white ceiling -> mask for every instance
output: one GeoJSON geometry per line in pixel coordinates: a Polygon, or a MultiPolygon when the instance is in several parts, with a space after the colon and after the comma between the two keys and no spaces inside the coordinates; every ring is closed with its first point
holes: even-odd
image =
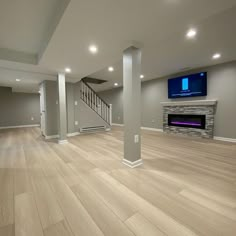
{"type": "Polygon", "coordinates": [[[56,79],[54,70],[47,67],[43,67],[37,64],[38,59],[43,52],[55,29],[60,19],[60,16],[66,8],[69,0],[19,0],[0,0],[0,79],[0,86],[12,86],[14,91],[34,92],[38,91],[38,84],[45,79],[56,79]],[[21,83],[16,83],[16,79],[21,78],[21,83]]]}
{"type": "Polygon", "coordinates": [[[1,31],[0,44],[0,48],[8,49],[28,53],[37,54],[39,51],[43,40],[54,17],[57,13],[58,9],[58,5],[61,5],[65,0],[24,0],[1,0],[0,15],[0,27],[1,31]]]}
{"type": "Polygon", "coordinates": [[[11,67],[0,67],[0,86],[11,87],[12,87],[14,92],[21,92],[34,93],[38,92],[40,83],[45,80],[56,80],[56,76],[55,75],[50,73],[49,71],[47,75],[45,69],[43,73],[42,73],[38,70],[32,70],[31,68],[27,68],[30,70],[25,70],[19,69],[16,64],[16,69],[15,69],[11,67]],[[16,79],[20,79],[20,82],[17,82],[16,79]]]}
{"type": "MultiPolygon", "coordinates": [[[[142,81],[153,79],[177,73],[181,71],[213,65],[229,61],[236,60],[236,48],[235,44],[236,40],[236,30],[235,26],[236,18],[236,7],[233,7],[203,20],[192,25],[198,29],[198,34],[195,40],[187,40],[185,37],[186,30],[177,31],[170,37],[156,46],[146,44],[143,49],[142,66],[142,73],[145,77],[142,81]],[[212,55],[217,52],[222,53],[222,58],[218,60],[212,60],[212,55]]],[[[122,59],[116,62],[108,64],[114,67],[114,72],[109,72],[107,66],[101,70],[90,75],[90,77],[107,80],[107,83],[99,85],[95,85],[92,87],[98,91],[109,89],[114,87],[114,83],[118,83],[121,87],[123,83],[123,70],[122,59]]]]}
{"type": "MultiPolygon", "coordinates": [[[[18,63],[8,64],[6,68],[28,71],[35,71],[48,74],[54,78],[57,72],[61,72],[68,65],[73,70],[69,80],[75,82],[86,76],[109,80],[107,84],[99,85],[95,89],[102,90],[111,88],[115,82],[122,83],[122,50],[133,40],[143,43],[142,72],[147,80],[177,72],[182,68],[190,67],[194,68],[232,60],[236,59],[235,43],[236,39],[236,0],[128,0],[101,0],[97,1],[91,0],[71,0],[53,34],[38,64],[33,66],[18,63]],[[198,32],[197,39],[190,41],[185,39],[185,33],[191,27],[197,28],[198,32]],[[96,55],[89,54],[88,48],[90,44],[96,44],[99,50],[96,55]],[[211,55],[216,52],[221,52],[223,58],[218,61],[211,61],[211,55]],[[107,71],[107,66],[114,65],[115,71],[111,73],[107,71]]],[[[24,0],[20,1],[22,5],[18,6],[19,1],[5,0],[0,6],[0,47],[32,53],[38,53],[41,47],[40,43],[44,37],[45,25],[50,24],[50,16],[57,1],[53,0],[48,1],[24,0]],[[11,15],[14,15],[10,28],[6,21],[11,22],[11,15]],[[16,21],[22,16],[22,20],[16,21]],[[39,24],[41,21],[44,27],[39,24]]],[[[4,78],[4,85],[13,75],[6,76],[0,69],[0,86],[4,78]]],[[[30,78],[38,83],[41,79],[31,73],[30,78]]],[[[0,67],[6,67],[6,61],[0,61],[0,67]]],[[[31,83],[30,79],[22,88],[31,83]]]]}

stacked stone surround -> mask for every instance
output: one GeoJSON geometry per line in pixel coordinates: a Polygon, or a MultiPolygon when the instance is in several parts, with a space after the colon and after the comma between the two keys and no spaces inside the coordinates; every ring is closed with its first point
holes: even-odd
{"type": "Polygon", "coordinates": [[[209,138],[213,138],[214,134],[214,117],[216,109],[216,106],[217,102],[213,100],[211,101],[207,101],[203,100],[203,101],[181,102],[175,102],[171,103],[171,102],[162,103],[163,107],[163,131],[169,133],[179,134],[191,136],[196,137],[209,138]],[[206,115],[206,129],[199,129],[184,127],[168,126],[168,114],[179,114],[200,115],[206,115]]]}

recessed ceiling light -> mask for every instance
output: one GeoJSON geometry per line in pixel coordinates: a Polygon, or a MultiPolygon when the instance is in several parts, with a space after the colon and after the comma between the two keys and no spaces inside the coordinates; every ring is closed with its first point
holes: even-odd
{"type": "Polygon", "coordinates": [[[20,82],[22,80],[20,79],[16,79],[16,82],[20,82]]]}
{"type": "Polygon", "coordinates": [[[219,53],[215,53],[212,57],[212,59],[219,59],[221,56],[221,54],[219,53]]]}
{"type": "Polygon", "coordinates": [[[186,37],[189,38],[194,38],[196,36],[197,32],[195,29],[191,29],[186,33],[186,37]]]}
{"type": "Polygon", "coordinates": [[[89,51],[94,54],[97,53],[98,49],[95,45],[92,45],[89,47],[89,51]]]}
{"type": "Polygon", "coordinates": [[[113,67],[109,67],[108,70],[108,71],[113,72],[114,70],[114,68],[113,67]]]}
{"type": "Polygon", "coordinates": [[[118,83],[114,83],[114,86],[118,86],[118,83]]]}
{"type": "Polygon", "coordinates": [[[143,79],[144,77],[144,75],[140,75],[140,78],[143,79]]]}
{"type": "Polygon", "coordinates": [[[67,67],[65,69],[66,74],[67,73],[71,73],[71,68],[67,67]]]}

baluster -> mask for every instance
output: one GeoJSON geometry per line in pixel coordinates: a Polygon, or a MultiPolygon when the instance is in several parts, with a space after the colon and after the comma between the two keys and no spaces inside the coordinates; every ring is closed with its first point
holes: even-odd
{"type": "Polygon", "coordinates": [[[104,104],[105,106],[105,120],[107,120],[107,108],[106,104],[104,104]]]}
{"type": "Polygon", "coordinates": [[[103,102],[101,100],[101,115],[103,118],[103,102]]]}
{"type": "Polygon", "coordinates": [[[105,121],[106,117],[106,107],[104,103],[103,102],[104,106],[104,116],[103,118],[105,121]]]}
{"type": "Polygon", "coordinates": [[[101,111],[100,112],[100,116],[102,116],[102,104],[100,99],[100,105],[101,111]]]}
{"type": "Polygon", "coordinates": [[[101,117],[101,108],[102,110],[101,105],[101,101],[99,97],[99,113],[101,117]]]}
{"type": "Polygon", "coordinates": [[[102,103],[100,98],[100,105],[101,109],[100,114],[102,117],[102,103]]]}
{"type": "Polygon", "coordinates": [[[107,105],[105,103],[106,111],[106,122],[108,117],[107,109],[107,105]]]}
{"type": "Polygon", "coordinates": [[[95,111],[98,112],[97,101],[97,95],[95,93],[95,111]]]}
{"type": "Polygon", "coordinates": [[[90,102],[89,97],[89,92],[90,92],[88,87],[87,86],[87,91],[88,99],[88,103],[87,103],[89,107],[90,102]]]}
{"type": "Polygon", "coordinates": [[[89,93],[87,85],[86,87],[86,96],[87,104],[89,104],[89,93]]]}
{"type": "Polygon", "coordinates": [[[107,119],[107,107],[105,103],[104,102],[105,110],[105,117],[104,117],[106,121],[107,119]]]}
{"type": "Polygon", "coordinates": [[[98,112],[100,115],[100,104],[99,97],[97,97],[98,105],[98,112]]]}
{"type": "Polygon", "coordinates": [[[84,87],[84,83],[82,81],[82,87],[81,85],[82,92],[82,96],[83,102],[85,100],[84,87]]]}
{"type": "Polygon", "coordinates": [[[109,114],[108,107],[106,104],[106,114],[107,114],[106,118],[107,124],[109,119],[109,114]]]}
{"type": "Polygon", "coordinates": [[[103,102],[103,117],[101,118],[105,119],[105,107],[103,102]]]}
{"type": "Polygon", "coordinates": [[[89,87],[88,86],[89,96],[89,104],[88,104],[91,108],[91,91],[89,87]]]}
{"type": "Polygon", "coordinates": [[[108,113],[107,118],[107,123],[109,123],[110,118],[109,117],[109,113],[110,115],[109,110],[109,106],[107,106],[107,115],[108,113]]]}
{"type": "Polygon", "coordinates": [[[93,108],[95,111],[95,93],[93,91],[93,101],[92,99],[93,103],[93,108]]]}

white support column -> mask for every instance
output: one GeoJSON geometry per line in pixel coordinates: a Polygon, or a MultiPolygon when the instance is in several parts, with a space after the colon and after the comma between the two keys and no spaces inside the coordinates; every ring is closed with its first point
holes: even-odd
{"type": "Polygon", "coordinates": [[[141,140],[140,136],[141,120],[141,82],[140,78],[141,70],[141,49],[134,47],[130,47],[124,51],[123,56],[123,83],[124,87],[123,89],[124,93],[123,97],[124,105],[124,156],[123,163],[128,166],[132,168],[136,167],[142,164],[141,153],[141,140]]]}
{"type": "Polygon", "coordinates": [[[112,104],[109,104],[109,109],[110,107],[109,112],[109,120],[110,118],[109,122],[111,127],[112,123],[112,104]]]}
{"type": "Polygon", "coordinates": [[[59,123],[58,132],[59,130],[59,138],[58,143],[61,144],[67,143],[67,120],[66,101],[66,95],[65,78],[65,74],[58,74],[58,95],[59,107],[58,111],[59,123]]]}

